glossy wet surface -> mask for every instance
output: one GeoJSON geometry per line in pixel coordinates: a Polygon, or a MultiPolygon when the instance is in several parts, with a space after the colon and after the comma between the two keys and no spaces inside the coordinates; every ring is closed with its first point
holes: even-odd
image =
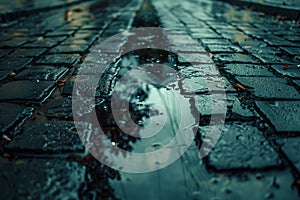
{"type": "MultiPolygon", "coordinates": [[[[7,23],[1,23],[0,38],[0,131],[2,138],[0,149],[0,177],[1,199],[21,198],[26,199],[52,198],[97,199],[299,199],[299,134],[299,43],[300,33],[299,26],[291,21],[285,21],[220,2],[210,1],[173,1],[146,0],[137,2],[121,1],[93,1],[60,8],[50,9],[31,17],[18,18],[7,23]],[[142,35],[125,32],[101,49],[97,46],[104,40],[125,30],[148,26],[167,28],[177,32],[152,32],[142,35]],[[91,115],[95,110],[96,122],[102,127],[106,142],[104,146],[89,138],[102,139],[91,115]],[[134,162],[134,153],[153,155],[134,162]],[[73,88],[77,81],[83,84],[76,89],[82,91],[74,98],[73,88]],[[216,145],[206,157],[201,158],[210,148],[216,139],[216,145]],[[149,48],[125,53],[126,49],[145,47],[149,48]],[[113,61],[101,75],[99,66],[106,65],[113,61]],[[211,130],[220,130],[221,137],[211,134],[211,130]],[[174,51],[155,50],[155,45],[174,51]],[[141,173],[128,173],[127,166],[141,173]],[[81,119],[79,123],[73,124],[76,115],[81,119]],[[96,80],[96,88],[91,87],[91,82],[96,80]],[[93,148],[100,151],[91,155],[93,148]],[[162,149],[167,149],[169,154],[164,154],[162,149]],[[83,95],[93,93],[92,97],[83,95]],[[80,105],[74,110],[74,104],[80,105]]],[[[25,4],[34,8],[44,7],[46,3],[23,0],[0,5],[16,11],[25,4]]],[[[64,4],[75,3],[75,1],[53,1],[48,7],[64,4]]]]}

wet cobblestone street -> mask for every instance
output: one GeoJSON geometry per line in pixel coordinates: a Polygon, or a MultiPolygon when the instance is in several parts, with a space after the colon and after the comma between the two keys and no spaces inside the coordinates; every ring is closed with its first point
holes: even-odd
{"type": "MultiPolygon", "coordinates": [[[[182,1],[176,0],[155,0],[115,1],[97,0],[77,1],[53,0],[50,4],[37,1],[6,1],[0,2],[0,155],[0,199],[294,199],[299,199],[300,185],[300,137],[300,26],[298,21],[279,16],[274,16],[221,1],[203,0],[182,1]],[[197,131],[192,143],[178,160],[165,167],[152,172],[140,173],[124,172],[120,163],[120,170],[113,169],[99,161],[89,152],[78,131],[82,130],[87,135],[98,131],[91,122],[92,110],[97,114],[97,119],[111,144],[129,152],[149,152],[165,148],[175,135],[180,122],[179,114],[186,111],[180,107],[183,102],[193,102],[196,112],[184,115],[185,121],[199,117],[199,123],[187,128],[197,131]],[[158,125],[164,125],[160,133],[151,138],[138,138],[133,134],[142,135],[147,133],[143,128],[152,120],[158,125]],[[169,31],[144,36],[129,31],[141,27],[159,27],[169,31]],[[164,87],[144,82],[151,70],[160,78],[168,80],[170,84],[164,87]],[[200,158],[210,147],[204,145],[207,140],[214,140],[209,130],[220,130],[221,134],[212,150],[207,156],[200,158]],[[150,108],[156,104],[163,105],[168,117],[164,122],[161,114],[150,108]],[[130,115],[117,118],[113,108],[123,112],[129,105],[130,115]],[[170,66],[169,70],[143,67],[154,63],[170,66]],[[131,94],[129,103],[114,100],[114,93],[124,98],[131,94]],[[102,42],[117,34],[106,47],[99,48],[102,42]],[[89,83],[95,79],[99,80],[95,93],[89,83]],[[110,64],[103,74],[98,69],[103,64],[110,64]],[[82,96],[81,91],[94,94],[93,99],[82,96]],[[176,99],[169,91],[176,91],[183,99],[176,99]],[[74,89],[77,81],[88,87],[74,89]],[[128,75],[133,76],[126,85],[122,83],[128,75]],[[140,87],[130,94],[135,83],[140,83],[140,87]],[[128,136],[125,131],[128,126],[133,127],[128,136]],[[80,122],[73,124],[77,115],[80,122]],[[189,100],[192,91],[194,101],[189,100]],[[127,125],[132,122],[141,126],[127,125]],[[146,73],[140,73],[139,69],[144,69],[146,73]],[[179,52],[180,56],[171,52],[179,52]]],[[[137,167],[150,165],[152,161],[158,165],[165,163],[156,157],[141,163],[132,163],[137,167]]],[[[118,154],[110,149],[105,153],[118,154]]]]}

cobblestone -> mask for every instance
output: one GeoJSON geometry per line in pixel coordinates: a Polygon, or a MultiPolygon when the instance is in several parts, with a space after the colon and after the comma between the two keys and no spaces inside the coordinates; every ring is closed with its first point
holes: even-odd
{"type": "Polygon", "coordinates": [[[300,142],[299,138],[281,138],[283,139],[279,139],[276,141],[281,147],[281,151],[287,156],[289,160],[298,171],[300,171],[300,163],[298,158],[299,146],[300,148],[299,143],[300,142]]]}
{"type": "Polygon", "coordinates": [[[24,106],[16,104],[10,103],[0,103],[0,133],[7,133],[9,128],[14,128],[20,124],[20,122],[22,122],[28,118],[32,115],[33,107],[31,106],[24,106]]]}
{"type": "MultiPolygon", "coordinates": [[[[223,133],[221,137],[216,145],[212,151],[208,156],[208,164],[212,167],[218,170],[225,170],[245,168],[251,168],[249,169],[260,168],[277,167],[282,163],[278,155],[275,151],[265,139],[260,131],[256,128],[248,124],[248,125],[240,123],[227,124],[223,129],[223,133]]],[[[204,127],[200,128],[200,132],[203,138],[210,128],[211,127],[204,127]]]]}
{"type": "Polygon", "coordinates": [[[8,161],[1,158],[1,170],[0,174],[1,180],[0,185],[2,191],[0,195],[1,199],[10,199],[23,197],[28,199],[45,198],[45,199],[52,198],[65,198],[66,196],[77,199],[80,197],[78,192],[84,183],[85,167],[75,162],[69,162],[58,159],[48,160],[50,159],[21,159],[13,161],[8,161]]]}
{"type": "Polygon", "coordinates": [[[253,92],[255,96],[262,98],[271,99],[299,99],[300,95],[298,91],[293,87],[287,84],[286,80],[282,78],[272,77],[242,77],[240,76],[235,78],[242,84],[249,87],[253,88],[253,92]]]}
{"type": "Polygon", "coordinates": [[[224,63],[250,63],[257,64],[258,62],[253,58],[249,56],[244,54],[239,54],[236,53],[232,54],[216,54],[214,57],[214,58],[216,61],[220,61],[224,63]]]}
{"type": "Polygon", "coordinates": [[[31,101],[34,102],[41,102],[45,100],[45,99],[50,93],[54,88],[54,86],[53,82],[49,81],[29,80],[17,80],[19,81],[15,81],[7,83],[1,86],[0,89],[1,96],[0,97],[0,101],[5,101],[26,102],[31,101]]]}
{"type": "Polygon", "coordinates": [[[40,80],[51,81],[55,81],[57,80],[65,74],[69,69],[64,67],[59,67],[61,68],[50,66],[31,66],[31,67],[23,71],[15,76],[14,79],[21,80],[37,80],[42,81],[40,80]]]}
{"type": "Polygon", "coordinates": [[[12,151],[16,154],[35,153],[55,153],[78,152],[84,152],[84,147],[78,136],[73,122],[55,121],[50,121],[48,122],[38,122],[28,126],[23,127],[22,132],[18,134],[14,137],[13,141],[5,146],[6,151],[12,151]]]}
{"type": "Polygon", "coordinates": [[[27,65],[34,59],[30,58],[18,58],[10,57],[12,58],[7,58],[0,61],[0,69],[15,70],[17,71],[22,69],[27,65]]]}
{"type": "Polygon", "coordinates": [[[225,71],[233,75],[240,76],[252,76],[256,77],[261,76],[272,77],[275,75],[267,68],[269,67],[261,65],[245,64],[226,64],[224,67],[225,71]]]}
{"type": "Polygon", "coordinates": [[[288,68],[286,70],[285,68],[285,64],[280,64],[282,65],[272,65],[271,67],[275,70],[282,75],[291,77],[292,78],[300,78],[300,68],[295,64],[290,64],[288,65],[286,64],[288,68]]]}
{"type": "Polygon", "coordinates": [[[16,49],[14,52],[9,55],[9,56],[14,57],[38,57],[44,53],[45,53],[47,49],[45,48],[32,48],[28,49],[24,48],[19,48],[21,49],[16,49]]]}
{"type": "Polygon", "coordinates": [[[261,102],[256,102],[256,105],[260,111],[261,111],[272,124],[275,128],[277,132],[299,132],[300,128],[300,124],[298,118],[300,112],[300,108],[299,107],[300,101],[281,101],[267,102],[259,101],[261,102]]]}
{"type": "Polygon", "coordinates": [[[70,66],[76,63],[79,59],[79,55],[77,54],[57,54],[55,55],[48,55],[44,57],[36,62],[38,64],[58,65],[70,65],[70,66]]]}

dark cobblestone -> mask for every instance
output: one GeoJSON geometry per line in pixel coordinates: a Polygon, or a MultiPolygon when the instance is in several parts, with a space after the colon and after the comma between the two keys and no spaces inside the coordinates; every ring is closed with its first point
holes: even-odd
{"type": "Polygon", "coordinates": [[[11,57],[0,61],[0,70],[4,69],[9,70],[13,70],[17,71],[22,69],[27,65],[34,59],[30,58],[23,58],[11,57]]]}
{"type": "Polygon", "coordinates": [[[298,171],[299,173],[300,171],[300,166],[299,155],[298,155],[300,148],[300,138],[284,138],[276,140],[276,143],[280,145],[281,146],[281,150],[285,155],[298,171]]]}
{"type": "Polygon", "coordinates": [[[183,53],[180,55],[184,56],[184,59],[181,57],[178,58],[179,63],[191,63],[195,64],[199,63],[208,64],[212,64],[213,62],[211,58],[206,54],[192,53],[183,53]]]}
{"type": "Polygon", "coordinates": [[[197,77],[212,76],[216,76],[220,75],[219,71],[218,71],[216,66],[213,64],[201,64],[199,65],[195,64],[191,66],[178,66],[179,70],[180,68],[180,73],[185,77],[197,77]]]}
{"type": "Polygon", "coordinates": [[[258,110],[262,112],[265,116],[271,123],[277,132],[299,132],[300,128],[299,118],[300,108],[300,101],[277,101],[269,102],[259,101],[255,103],[258,109],[258,110]]]}
{"type": "Polygon", "coordinates": [[[8,161],[1,158],[0,161],[0,175],[1,179],[0,184],[1,189],[0,198],[3,199],[16,199],[21,197],[29,199],[50,199],[71,197],[69,198],[79,199],[79,190],[84,184],[85,180],[84,180],[86,168],[75,162],[62,161],[61,159],[20,159],[12,161],[8,161]]]}
{"type": "Polygon", "coordinates": [[[57,31],[49,32],[44,36],[49,37],[65,36],[68,36],[73,34],[74,32],[74,30],[55,30],[57,31]]]}
{"type": "Polygon", "coordinates": [[[9,40],[3,41],[1,41],[1,47],[18,47],[22,45],[27,42],[27,40],[22,38],[14,38],[9,40]]]}
{"type": "MultiPolygon", "coordinates": [[[[272,64],[283,63],[287,63],[287,61],[279,57],[274,54],[252,54],[264,63],[267,64],[272,64]]],[[[288,63],[290,63],[289,61],[288,63]]]]}
{"type": "Polygon", "coordinates": [[[62,45],[58,46],[54,48],[53,48],[48,52],[51,53],[57,54],[70,53],[77,53],[82,54],[86,52],[88,50],[89,46],[87,45],[62,45]]]}
{"type": "Polygon", "coordinates": [[[300,80],[297,80],[293,81],[293,83],[295,83],[300,89],[300,80]]]}
{"type": "Polygon", "coordinates": [[[226,46],[223,44],[210,44],[208,45],[207,46],[207,47],[209,51],[209,52],[214,53],[236,53],[234,52],[240,53],[244,51],[240,48],[236,46],[230,45],[231,46],[226,46]]]}
{"type": "Polygon", "coordinates": [[[9,49],[7,48],[5,49],[0,49],[0,58],[4,56],[9,54],[9,53],[13,51],[13,49],[9,49]]]}
{"type": "Polygon", "coordinates": [[[246,86],[252,87],[254,95],[261,98],[274,99],[300,99],[300,95],[298,91],[293,87],[287,84],[286,80],[282,78],[272,77],[243,77],[239,76],[235,78],[242,84],[246,86]]]}
{"type": "MultiPolygon", "coordinates": [[[[77,152],[84,152],[84,147],[77,134],[76,133],[76,129],[73,122],[55,121],[49,121],[47,122],[39,122],[29,125],[25,126],[22,130],[22,132],[18,134],[14,137],[13,141],[5,146],[6,151],[13,152],[14,154],[18,153],[22,154],[27,153],[54,153],[77,152]]],[[[88,129],[88,125],[86,128],[88,129]]]]}
{"type": "Polygon", "coordinates": [[[231,45],[231,43],[226,39],[222,39],[215,38],[211,39],[201,39],[201,42],[206,45],[231,45]]]}
{"type": "Polygon", "coordinates": [[[225,71],[233,75],[240,76],[267,76],[274,77],[274,74],[269,70],[267,66],[250,64],[225,64],[224,67],[225,71]]]}
{"type": "Polygon", "coordinates": [[[17,124],[18,121],[19,123],[25,120],[31,116],[32,115],[33,107],[29,106],[24,106],[16,104],[10,103],[0,103],[0,134],[3,133],[7,133],[7,130],[11,128],[14,128],[17,124]]]}
{"type": "Polygon", "coordinates": [[[59,37],[43,38],[41,38],[33,42],[29,43],[26,44],[21,47],[28,48],[50,48],[56,45],[60,42],[64,41],[67,37],[63,36],[63,37],[61,36],[59,37]]]}
{"type": "Polygon", "coordinates": [[[272,65],[271,67],[279,73],[285,76],[288,76],[292,78],[300,78],[300,68],[295,64],[290,64],[286,65],[289,67],[286,69],[285,68],[285,64],[280,64],[282,65],[272,65]]]}
{"type": "Polygon", "coordinates": [[[0,70],[0,80],[2,80],[6,78],[12,71],[13,70],[0,70]]]}
{"type": "MultiPolygon", "coordinates": [[[[243,169],[247,168],[248,169],[262,168],[277,167],[282,163],[277,153],[276,152],[265,139],[262,135],[262,132],[257,129],[249,124],[239,123],[235,123],[231,124],[227,124],[223,129],[221,137],[216,145],[212,151],[208,156],[208,165],[218,170],[243,169]]],[[[201,135],[203,136],[208,133],[209,127],[201,127],[200,130],[201,135]]]]}
{"type": "Polygon", "coordinates": [[[249,110],[246,106],[241,104],[237,97],[233,96],[227,96],[226,99],[222,98],[222,95],[218,94],[214,94],[210,95],[197,95],[195,98],[197,107],[201,116],[214,115],[220,115],[224,113],[224,109],[220,102],[221,100],[226,105],[227,113],[228,114],[234,114],[237,116],[233,116],[236,118],[245,117],[253,117],[257,116],[253,110],[249,110]]]}
{"type": "Polygon", "coordinates": [[[27,49],[25,48],[21,48],[14,51],[14,52],[9,55],[9,56],[14,57],[38,57],[48,50],[45,48],[31,48],[27,49]]]}
{"type": "Polygon", "coordinates": [[[54,86],[53,82],[49,81],[27,80],[17,80],[19,81],[14,81],[4,84],[0,87],[0,94],[1,92],[0,100],[3,101],[28,102],[29,101],[37,102],[41,102],[45,100],[45,99],[50,93],[54,88],[54,86]]]}
{"type": "Polygon", "coordinates": [[[293,56],[295,56],[300,55],[300,47],[281,47],[281,49],[282,49],[288,53],[289,54],[293,56]]]}
{"type": "Polygon", "coordinates": [[[76,63],[79,59],[79,55],[77,54],[57,54],[55,55],[48,55],[44,57],[36,62],[38,64],[58,65],[72,65],[76,63]]]}
{"type": "Polygon", "coordinates": [[[55,81],[57,80],[65,74],[69,69],[64,67],[59,67],[61,68],[50,66],[33,66],[23,71],[15,76],[14,79],[21,80],[37,80],[41,81],[42,80],[51,81],[55,81]]]}
{"type": "Polygon", "coordinates": [[[72,99],[70,98],[63,98],[61,99],[60,99],[50,103],[48,109],[47,115],[48,117],[52,117],[62,119],[71,119],[73,118],[72,107],[72,99]]]}
{"type": "Polygon", "coordinates": [[[236,53],[234,54],[218,54],[214,55],[214,60],[223,62],[224,63],[253,63],[255,64],[259,62],[255,60],[255,59],[247,55],[243,54],[236,53]]]}
{"type": "Polygon", "coordinates": [[[236,91],[226,78],[215,77],[213,76],[209,76],[207,77],[194,77],[186,78],[184,81],[184,87],[187,91],[191,90],[192,92],[199,93],[215,92],[225,91],[228,92],[236,92],[236,91]],[[209,85],[209,89],[208,87],[209,85]]]}

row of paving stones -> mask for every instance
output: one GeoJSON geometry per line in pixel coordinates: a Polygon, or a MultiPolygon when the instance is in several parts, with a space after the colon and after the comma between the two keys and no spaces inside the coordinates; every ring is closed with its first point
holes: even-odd
{"type": "MultiPolygon", "coordinates": [[[[210,54],[224,78],[224,83],[229,83],[229,87],[226,87],[227,97],[226,101],[228,110],[225,127],[220,140],[207,157],[207,165],[218,170],[280,168],[284,165],[279,154],[283,153],[293,166],[299,170],[299,160],[296,155],[298,138],[286,138],[286,136],[299,133],[300,96],[298,83],[299,75],[299,57],[300,53],[299,38],[299,27],[291,22],[279,22],[269,17],[261,16],[257,13],[237,9],[222,3],[202,3],[203,10],[191,3],[187,3],[182,6],[172,4],[156,2],[155,6],[163,27],[173,29],[185,35],[190,35],[192,39],[201,43],[210,54]],[[264,137],[270,134],[277,135],[274,140],[269,140],[264,137]],[[279,152],[277,147],[281,147],[279,152]]],[[[203,93],[203,84],[197,77],[211,73],[212,66],[208,65],[182,67],[181,72],[187,76],[190,82],[194,84],[195,92],[203,93]]],[[[209,100],[209,95],[197,95],[199,111],[201,115],[211,116],[222,112],[221,108],[214,113],[212,107],[221,106],[209,100]]],[[[192,62],[202,62],[209,58],[197,56],[194,51],[193,44],[182,42],[181,47],[189,50],[192,62]]],[[[199,131],[203,139],[209,127],[201,126],[199,131]]]]}
{"type": "MultiPolygon", "coordinates": [[[[216,98],[218,94],[222,98],[221,94],[215,93],[204,94],[208,92],[208,89],[206,83],[206,79],[215,77],[216,75],[217,79],[213,79],[214,83],[218,78],[217,74],[210,75],[211,72],[214,72],[213,67],[215,67],[213,63],[209,64],[200,64],[187,67],[185,66],[180,66],[180,72],[187,76],[189,84],[194,92],[199,94],[195,97],[197,101],[197,106],[202,117],[202,121],[206,117],[210,119],[211,116],[224,114],[223,106],[220,102],[220,98],[216,98]],[[205,76],[208,77],[201,81],[201,77],[205,76]]],[[[260,161],[263,161],[262,157],[258,156],[261,152],[250,152],[246,149],[241,148],[241,150],[237,151],[233,150],[239,147],[233,137],[228,138],[221,144],[216,146],[213,152],[208,155],[209,162],[210,166],[214,166],[214,168],[221,169],[245,168],[249,167],[256,168],[262,167],[262,163],[265,163],[265,168],[270,162],[255,162],[251,158],[251,153],[256,153],[255,159],[260,158],[260,161]],[[234,151],[223,151],[222,149],[228,147],[234,151]],[[220,157],[227,158],[220,160],[213,157],[220,157]],[[239,162],[236,162],[232,159],[239,159],[239,162]],[[236,154],[232,156],[232,152],[236,152],[236,154]],[[240,155],[245,155],[242,159],[240,155]],[[235,162],[235,166],[231,165],[235,162]],[[216,148],[220,148],[220,151],[216,148]],[[243,162],[247,160],[247,163],[243,162]]],[[[251,112],[246,106],[242,107],[236,91],[225,77],[220,80],[225,82],[225,84],[220,84],[228,94],[228,100],[230,97],[232,102],[228,101],[226,95],[222,101],[232,110],[227,117],[231,117],[231,120],[240,120],[242,115],[248,121],[252,121],[256,119],[257,114],[255,112],[251,112]]],[[[206,33],[206,37],[214,37],[214,33],[207,25],[203,25],[200,30],[197,28],[199,21],[193,20],[193,17],[182,10],[180,10],[180,14],[172,15],[176,17],[172,23],[179,31],[183,31],[183,34],[189,35],[186,31],[187,27],[180,20],[188,21],[190,23],[194,22],[191,26],[196,31],[197,29],[197,37],[202,38],[206,33]],[[203,29],[203,36],[201,34],[203,29]],[[206,26],[209,29],[205,29],[206,26]]],[[[187,61],[193,63],[202,62],[204,56],[205,60],[212,61],[212,60],[208,54],[199,57],[197,52],[189,52],[190,56],[187,61]]],[[[247,129],[252,137],[254,137],[260,133],[255,127],[247,129]]],[[[229,125],[225,134],[235,134],[234,129],[236,129],[234,124],[229,125]]],[[[191,42],[186,44],[187,39],[184,39],[181,45],[186,45],[188,49],[194,49],[191,42]]],[[[197,44],[199,42],[190,36],[185,37],[197,44]]],[[[278,157],[275,152],[272,153],[275,154],[273,165],[277,163],[278,157]]],[[[162,5],[157,5],[159,10],[164,14],[162,5]]],[[[163,25],[169,28],[176,28],[174,27],[170,27],[170,24],[163,24],[163,25]]],[[[249,126],[251,127],[249,123],[244,122],[245,127],[249,126]]],[[[170,20],[161,21],[163,22],[170,23],[170,20]]],[[[201,128],[200,130],[201,134],[205,135],[201,128]]],[[[203,127],[209,129],[208,125],[203,127]]],[[[173,12],[179,13],[179,11],[177,10],[173,12]]],[[[223,138],[227,138],[224,135],[223,138]]],[[[268,144],[264,145],[268,147],[268,144]]]]}
{"type": "MultiPolygon", "coordinates": [[[[40,1],[36,0],[30,1],[14,1],[4,0],[1,5],[0,8],[0,22],[4,25],[7,23],[18,23],[14,20],[16,20],[23,17],[32,15],[33,14],[39,14],[39,12],[43,12],[55,9],[69,7],[76,4],[83,3],[83,1],[73,0],[55,0],[47,3],[47,2],[40,1]]],[[[84,2],[88,1],[90,0],[84,0],[86,1],[84,2]]]]}
{"type": "MultiPolygon", "coordinates": [[[[72,7],[68,10],[58,9],[21,19],[1,31],[0,55],[1,65],[0,109],[1,117],[0,127],[4,145],[0,148],[4,158],[1,158],[1,179],[0,184],[3,192],[0,196],[4,199],[17,198],[54,198],[58,199],[67,197],[77,199],[84,196],[88,198],[114,198],[112,189],[108,183],[108,179],[118,178],[117,172],[101,164],[93,158],[88,156],[82,143],[76,133],[76,129],[72,117],[72,104],[71,100],[73,79],[75,79],[78,65],[100,37],[105,38],[113,34],[126,29],[134,17],[138,6],[121,0],[108,7],[109,2],[98,1],[90,4],[82,4],[72,7]]],[[[81,123],[85,130],[90,130],[90,125],[86,123],[81,123]]]]}

